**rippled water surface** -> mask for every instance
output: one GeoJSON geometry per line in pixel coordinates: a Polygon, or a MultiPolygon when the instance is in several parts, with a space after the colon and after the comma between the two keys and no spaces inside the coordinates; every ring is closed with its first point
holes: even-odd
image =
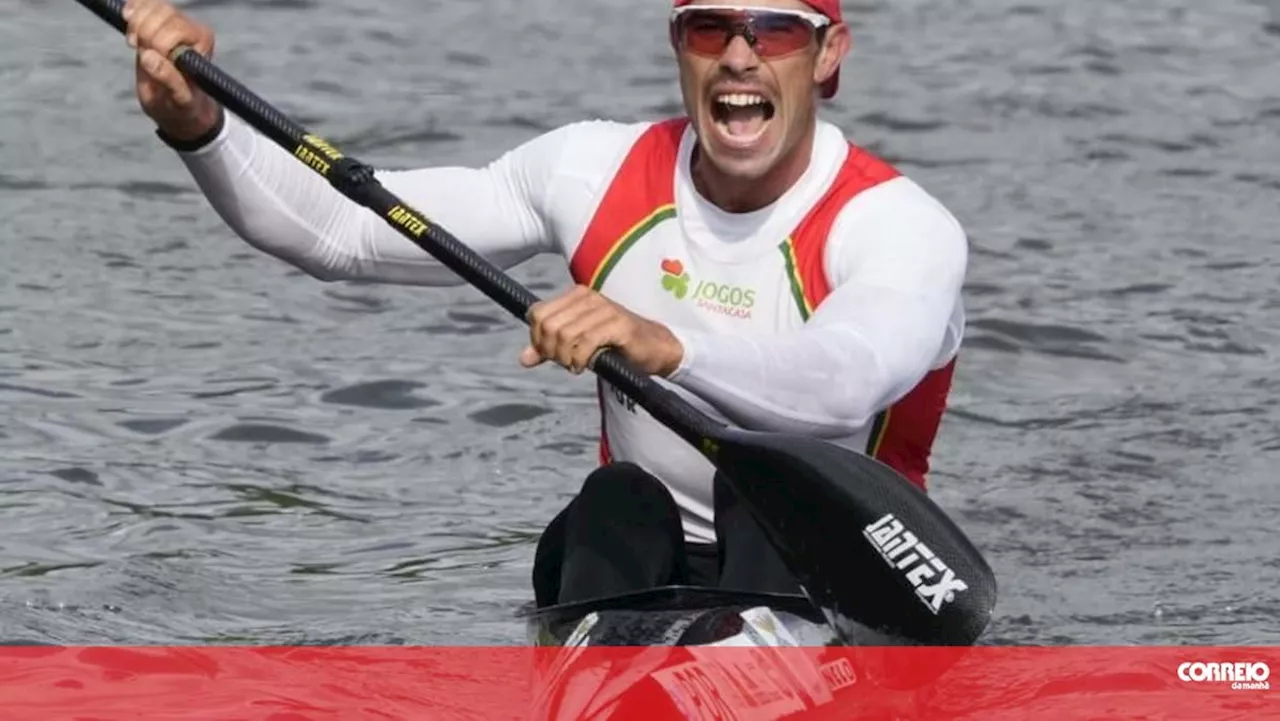
{"type": "MultiPolygon", "coordinates": [[[[513,612],[531,597],[528,578],[536,535],[595,462],[592,382],[516,365],[523,328],[477,292],[320,283],[247,247],[224,227],[135,107],[130,54],[121,37],[72,1],[10,0],[0,5],[0,423],[0,639],[81,643],[190,641],[504,643],[524,638],[513,612]]],[[[1278,643],[1280,397],[1275,367],[1280,346],[1280,71],[1280,4],[1254,2],[990,0],[982,3],[846,2],[857,43],[829,117],[942,197],[969,229],[974,251],[968,288],[971,329],[935,460],[934,495],[988,554],[1002,585],[989,643],[1278,643]]],[[[484,162],[538,132],[584,117],[645,119],[680,110],[659,2],[498,0],[483,3],[196,0],[191,9],[219,29],[218,62],[298,119],[380,166],[484,162]]],[[[555,292],[568,278],[554,260],[538,260],[515,271],[539,293],[555,292]]]]}

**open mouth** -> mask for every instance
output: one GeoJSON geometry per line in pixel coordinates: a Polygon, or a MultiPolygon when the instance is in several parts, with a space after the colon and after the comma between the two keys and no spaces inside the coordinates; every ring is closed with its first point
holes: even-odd
{"type": "Polygon", "coordinates": [[[748,93],[722,93],[713,99],[711,107],[713,120],[728,136],[737,140],[751,140],[761,135],[776,112],[773,103],[758,94],[748,93]]]}

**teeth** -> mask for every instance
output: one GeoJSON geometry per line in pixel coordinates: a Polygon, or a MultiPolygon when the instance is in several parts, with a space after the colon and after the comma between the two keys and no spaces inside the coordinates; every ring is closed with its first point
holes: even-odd
{"type": "Polygon", "coordinates": [[[717,102],[727,105],[739,107],[746,107],[754,105],[763,105],[766,101],[762,96],[754,94],[738,93],[722,94],[717,97],[717,102]]]}

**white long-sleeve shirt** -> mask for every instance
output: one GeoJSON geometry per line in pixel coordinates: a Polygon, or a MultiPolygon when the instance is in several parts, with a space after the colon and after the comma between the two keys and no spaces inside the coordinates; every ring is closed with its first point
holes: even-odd
{"type": "MultiPolygon", "coordinates": [[[[727,316],[704,302],[705,319],[688,302],[677,306],[661,285],[657,260],[629,260],[613,271],[603,292],[640,314],[668,325],[684,347],[684,361],[665,383],[711,415],[743,427],[819,436],[862,450],[873,418],[956,354],[965,328],[961,292],[967,261],[967,239],[957,220],[935,199],[906,176],[888,180],[858,194],[839,213],[822,253],[831,292],[805,324],[786,321],[766,303],[781,293],[758,267],[831,185],[849,148],[838,128],[820,120],[807,172],[782,198],[766,208],[748,213],[726,213],[699,196],[688,173],[693,131],[682,140],[675,181],[676,221],[665,231],[670,238],[645,239],[656,254],[683,254],[701,278],[754,288],[763,301],[750,318],[727,316]]],[[[391,192],[504,269],[544,252],[571,259],[624,154],[651,124],[592,121],[567,125],[534,138],[481,168],[440,167],[378,172],[378,178],[391,192]]],[[[246,242],[323,280],[359,279],[401,284],[446,285],[459,283],[457,276],[366,209],[344,198],[323,179],[230,113],[221,132],[210,143],[179,155],[217,212],[246,242]]],[[[606,408],[609,446],[615,458],[635,461],[666,482],[681,509],[688,540],[713,541],[710,463],[641,411],[606,408]]]]}

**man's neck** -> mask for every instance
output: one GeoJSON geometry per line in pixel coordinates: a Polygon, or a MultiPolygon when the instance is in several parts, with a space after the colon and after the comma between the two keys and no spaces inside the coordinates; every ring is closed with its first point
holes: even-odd
{"type": "Polygon", "coordinates": [[[693,150],[691,174],[694,186],[698,192],[712,204],[729,213],[747,213],[766,207],[781,198],[804,174],[810,163],[816,132],[809,132],[762,177],[753,179],[738,178],[727,175],[707,160],[696,144],[693,150]]]}

